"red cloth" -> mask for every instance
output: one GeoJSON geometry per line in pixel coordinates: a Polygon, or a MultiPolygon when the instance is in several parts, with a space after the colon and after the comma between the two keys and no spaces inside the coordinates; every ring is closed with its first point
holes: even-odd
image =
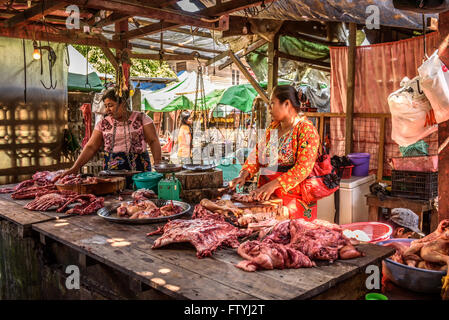
{"type": "Polygon", "coordinates": [[[85,135],[82,141],[82,147],[84,148],[85,144],[86,145],[90,138],[92,134],[92,119],[91,104],[89,103],[84,103],[80,108],[83,114],[83,116],[85,127],[85,135]]]}
{"type": "MultiPolygon", "coordinates": [[[[316,203],[312,203],[308,205],[302,200],[301,194],[285,192],[283,188],[281,187],[275,190],[274,195],[283,200],[283,205],[288,208],[289,214],[289,219],[297,219],[302,218],[308,221],[314,221],[317,217],[317,207],[316,203]]],[[[281,172],[277,172],[271,175],[260,175],[258,186],[262,186],[267,183],[275,179],[285,173],[281,172]]]]}

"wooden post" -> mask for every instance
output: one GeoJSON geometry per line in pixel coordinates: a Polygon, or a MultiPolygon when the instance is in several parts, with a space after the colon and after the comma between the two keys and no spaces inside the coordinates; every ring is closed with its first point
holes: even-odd
{"type": "MultiPolygon", "coordinates": [[[[449,219],[449,196],[449,179],[447,178],[449,175],[449,147],[446,146],[439,154],[438,161],[438,202],[438,222],[439,222],[445,219],[449,219]]],[[[440,37],[441,47],[440,45],[439,52],[440,58],[445,65],[449,67],[449,52],[447,38],[449,35],[449,12],[448,11],[439,14],[439,19],[438,26],[440,37]]],[[[440,147],[449,137],[449,121],[447,121],[439,124],[438,133],[438,141],[440,147]]]]}
{"type": "Polygon", "coordinates": [[[379,134],[380,139],[379,142],[378,163],[377,182],[381,181],[383,177],[384,162],[384,158],[385,138],[385,124],[386,118],[382,117],[378,120],[380,120],[380,136],[379,134]]]}
{"type": "Polygon", "coordinates": [[[278,81],[278,72],[279,62],[278,53],[277,55],[279,48],[279,41],[280,37],[278,32],[274,37],[273,42],[269,42],[268,45],[268,80],[267,89],[268,95],[271,95],[273,88],[277,85],[278,81]]]}
{"type": "MultiPolygon", "coordinates": [[[[119,66],[121,61],[121,63],[123,68],[123,74],[125,78],[125,83],[128,88],[129,88],[130,75],[130,66],[127,62],[123,62],[121,58],[123,51],[128,48],[129,42],[130,41],[124,40],[120,42],[122,42],[121,50],[117,50],[116,53],[117,60],[119,60],[119,66]]],[[[121,34],[128,31],[128,22],[129,21],[126,20],[115,23],[115,30],[116,34],[121,34]]],[[[120,35],[120,40],[122,40],[121,37],[120,35]]]]}
{"type": "Polygon", "coordinates": [[[347,90],[346,115],[345,147],[345,153],[348,154],[352,152],[353,148],[352,134],[353,132],[353,122],[354,102],[355,80],[355,65],[356,43],[356,35],[357,27],[356,23],[349,23],[349,42],[348,57],[347,90]]]}

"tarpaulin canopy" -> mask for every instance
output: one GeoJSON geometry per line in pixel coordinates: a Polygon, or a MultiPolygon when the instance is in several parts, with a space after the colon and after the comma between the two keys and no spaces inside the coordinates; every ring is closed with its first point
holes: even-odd
{"type": "MultiPolygon", "coordinates": [[[[200,102],[201,92],[198,92],[197,83],[197,72],[185,72],[178,76],[179,81],[157,91],[141,90],[142,103],[142,107],[144,110],[148,110],[156,112],[167,112],[177,110],[194,109],[195,103],[195,96],[197,95],[198,100],[197,109],[203,109],[202,103],[200,102]]],[[[209,110],[224,90],[223,86],[212,83],[209,78],[203,75],[204,89],[206,103],[204,108],[209,110]]]]}
{"type": "Polygon", "coordinates": [[[73,46],[69,45],[68,48],[70,66],[69,64],[68,73],[67,85],[69,91],[95,91],[100,92],[103,88],[102,83],[95,69],[80,52],[77,51],[73,46]],[[86,80],[86,73],[88,73],[88,83],[86,80]]]}

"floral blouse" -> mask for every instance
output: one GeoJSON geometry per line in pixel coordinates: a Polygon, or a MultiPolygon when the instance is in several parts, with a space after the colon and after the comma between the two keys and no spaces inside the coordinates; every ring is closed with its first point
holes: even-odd
{"type": "Polygon", "coordinates": [[[305,116],[301,117],[296,118],[294,128],[279,138],[276,145],[277,130],[281,124],[274,121],[266,131],[265,140],[261,140],[252,151],[242,168],[242,171],[248,171],[251,179],[262,167],[272,167],[273,165],[284,166],[293,166],[291,169],[281,175],[277,178],[285,192],[296,193],[299,191],[298,185],[310,175],[315,164],[318,153],[319,143],[319,135],[314,125],[305,116]]]}

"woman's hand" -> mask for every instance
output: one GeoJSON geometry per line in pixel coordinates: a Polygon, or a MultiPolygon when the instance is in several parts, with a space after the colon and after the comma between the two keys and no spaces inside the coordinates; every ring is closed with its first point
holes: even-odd
{"type": "Polygon", "coordinates": [[[251,196],[252,196],[257,200],[261,201],[265,201],[269,200],[271,196],[274,192],[277,189],[281,187],[278,180],[276,179],[251,192],[251,196]]]}
{"type": "Polygon", "coordinates": [[[229,186],[231,190],[235,190],[237,186],[242,187],[243,187],[249,174],[247,171],[243,171],[239,176],[231,181],[230,180],[229,186]]]}
{"type": "Polygon", "coordinates": [[[55,177],[52,181],[52,183],[55,183],[60,179],[68,175],[77,173],[78,171],[77,169],[72,167],[72,168],[69,169],[65,171],[59,175],[55,176],[55,177]]]}

